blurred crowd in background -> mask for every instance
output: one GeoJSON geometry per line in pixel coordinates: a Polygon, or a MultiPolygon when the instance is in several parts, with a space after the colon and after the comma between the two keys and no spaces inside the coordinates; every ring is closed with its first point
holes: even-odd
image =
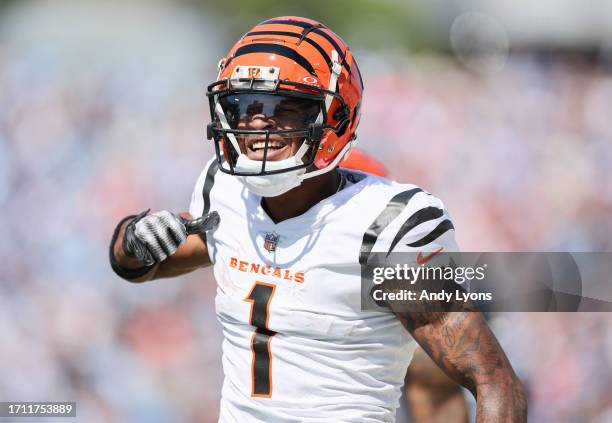
{"type": "MultiPolygon", "coordinates": [[[[233,29],[225,12],[205,3],[59,1],[0,2],[0,214],[3,223],[0,247],[0,400],[77,401],[79,421],[216,422],[222,379],[220,330],[214,313],[215,282],[209,269],[176,279],[141,285],[126,284],[113,274],[107,261],[109,236],[120,217],[147,209],[187,210],[194,182],[214,149],[204,135],[209,116],[204,87],[215,79],[215,66],[238,35],[265,18],[290,13],[290,8],[245,9],[237,18],[245,27],[233,29]]],[[[319,1],[312,11],[302,4],[295,13],[325,21],[352,46],[363,73],[366,88],[359,136],[360,147],[385,162],[394,179],[419,185],[443,199],[454,218],[459,244],[466,251],[612,251],[612,67],[605,48],[584,35],[554,45],[522,39],[514,46],[511,26],[486,11],[458,14],[457,5],[479,2],[452,2],[457,16],[435,33],[423,30],[410,48],[385,43],[384,24],[361,29],[350,14],[327,20],[319,1]]],[[[529,391],[530,422],[612,422],[612,320],[607,314],[507,314],[494,316],[492,326],[529,391]]],[[[419,2],[407,2],[405,10],[418,10],[419,2]]],[[[428,12],[439,17],[440,1],[428,12]]],[[[388,0],[388,10],[402,6],[388,0]]]]}

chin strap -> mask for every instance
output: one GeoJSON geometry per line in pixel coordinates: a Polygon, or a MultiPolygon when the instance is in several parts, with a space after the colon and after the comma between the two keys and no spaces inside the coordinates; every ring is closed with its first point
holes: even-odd
{"type": "MultiPolygon", "coordinates": [[[[338,60],[339,58],[338,54],[336,50],[331,50],[331,61],[332,63],[330,67],[331,72],[330,79],[328,86],[328,90],[332,92],[336,91],[338,77],[340,76],[342,67],[338,60]]],[[[334,97],[330,94],[327,94],[325,102],[325,112],[328,113],[332,101],[334,97]]]]}

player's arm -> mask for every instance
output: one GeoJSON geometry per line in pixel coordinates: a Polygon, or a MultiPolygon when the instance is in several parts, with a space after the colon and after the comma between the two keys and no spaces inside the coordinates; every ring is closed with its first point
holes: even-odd
{"type": "Polygon", "coordinates": [[[468,410],[466,400],[461,387],[446,375],[421,348],[417,348],[408,369],[405,380],[406,399],[410,416],[410,422],[419,423],[468,423],[468,410]]]}
{"type": "Polygon", "coordinates": [[[471,391],[477,400],[477,423],[518,423],[527,421],[527,404],[524,389],[497,340],[487,325],[481,313],[469,311],[460,312],[432,312],[398,313],[398,317],[416,340],[434,361],[448,376],[471,391]]]}
{"type": "Polygon", "coordinates": [[[214,228],[218,223],[218,216],[214,212],[204,217],[194,221],[189,213],[182,213],[178,216],[166,211],[150,214],[145,212],[137,216],[131,216],[120,222],[116,229],[111,242],[110,259],[112,268],[119,276],[131,282],[143,282],[155,279],[179,276],[210,264],[206,241],[206,231],[214,228]]]}
{"type": "MultiPolygon", "coordinates": [[[[527,408],[524,390],[501,347],[479,312],[471,311],[472,304],[422,304],[424,308],[414,309],[418,305],[411,301],[411,310],[406,310],[401,303],[388,302],[392,309],[415,339],[439,367],[455,381],[470,390],[477,399],[477,423],[489,423],[526,422],[527,408]]],[[[439,251],[454,252],[459,250],[454,235],[454,226],[441,200],[420,190],[411,189],[403,192],[409,202],[396,219],[403,223],[398,231],[382,231],[378,246],[387,246],[386,252],[429,253],[428,266],[443,267],[449,258],[442,255],[433,258],[439,251]]],[[[444,288],[446,281],[410,281],[414,289],[425,283],[439,283],[444,288]]],[[[392,281],[388,288],[395,289],[392,281]]],[[[385,210],[379,217],[384,216],[385,210]]]]}

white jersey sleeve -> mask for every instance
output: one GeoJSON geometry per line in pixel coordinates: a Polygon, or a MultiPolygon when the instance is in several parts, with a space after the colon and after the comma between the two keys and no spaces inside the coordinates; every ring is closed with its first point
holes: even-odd
{"type": "Polygon", "coordinates": [[[196,182],[191,198],[189,209],[190,214],[195,218],[203,215],[211,211],[210,206],[210,192],[214,184],[214,179],[218,169],[218,164],[216,158],[213,158],[208,161],[196,182]]]}
{"type": "Polygon", "coordinates": [[[371,239],[365,253],[374,252],[395,253],[410,252],[458,252],[459,248],[455,240],[455,229],[450,216],[445,206],[441,200],[420,188],[413,185],[399,185],[400,191],[392,197],[386,207],[368,229],[371,239]]]}
{"type": "MultiPolygon", "coordinates": [[[[205,166],[197,180],[192,194],[189,209],[189,213],[195,218],[202,216],[216,209],[212,204],[211,192],[215,181],[215,177],[218,172],[218,163],[216,158],[212,158],[205,166]]],[[[214,264],[215,250],[215,246],[211,236],[207,236],[207,244],[209,257],[214,264]]]]}

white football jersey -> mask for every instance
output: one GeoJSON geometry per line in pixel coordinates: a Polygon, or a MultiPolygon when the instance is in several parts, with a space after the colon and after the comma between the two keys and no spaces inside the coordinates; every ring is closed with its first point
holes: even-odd
{"type": "Polygon", "coordinates": [[[442,246],[447,251],[456,250],[453,227],[441,201],[416,186],[400,184],[372,175],[343,170],[349,182],[344,189],[319,203],[300,216],[274,224],[261,205],[261,197],[251,193],[234,177],[219,171],[214,158],[207,165],[196,184],[190,207],[191,215],[198,216],[216,209],[221,219],[218,228],[207,234],[208,249],[217,283],[216,312],[223,329],[223,367],[225,376],[219,421],[224,422],[393,422],[408,364],[417,345],[393,313],[361,310],[360,263],[373,251],[433,251],[442,246]]]}

